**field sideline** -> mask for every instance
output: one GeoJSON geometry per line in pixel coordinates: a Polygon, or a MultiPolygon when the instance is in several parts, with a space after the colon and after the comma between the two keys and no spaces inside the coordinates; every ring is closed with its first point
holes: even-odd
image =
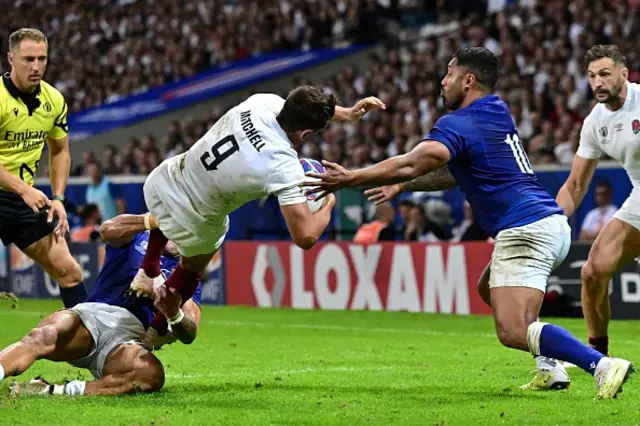
{"type": "MultiPolygon", "coordinates": [[[[150,425],[275,424],[279,425],[332,424],[468,425],[472,424],[583,425],[603,424],[628,425],[640,424],[640,377],[632,377],[617,400],[594,402],[595,386],[593,379],[579,369],[569,369],[573,383],[568,391],[549,393],[519,391],[518,386],[529,381],[534,364],[530,355],[502,348],[494,334],[492,318],[381,312],[301,311],[205,306],[200,334],[192,346],[176,344],[157,352],[168,373],[165,388],[157,394],[109,398],[31,397],[8,399],[9,379],[0,383],[0,425],[150,425]]],[[[20,338],[44,316],[60,307],[59,301],[21,300],[15,310],[6,302],[0,301],[0,349],[20,338]]],[[[611,326],[611,351],[640,365],[640,323],[636,321],[616,321],[611,326]]],[[[40,374],[53,383],[82,376],[89,380],[89,374],[68,365],[40,361],[18,380],[28,380],[40,374]]],[[[586,338],[582,320],[559,320],[561,324],[581,338],[586,338]]]]}

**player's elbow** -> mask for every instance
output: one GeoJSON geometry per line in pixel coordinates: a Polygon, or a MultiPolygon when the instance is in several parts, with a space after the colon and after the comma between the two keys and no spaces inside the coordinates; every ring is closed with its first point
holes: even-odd
{"type": "Polygon", "coordinates": [[[107,220],[107,221],[101,224],[99,229],[99,233],[100,237],[103,241],[107,242],[110,240],[113,229],[113,224],[111,220],[107,220]]]}
{"type": "Polygon", "coordinates": [[[294,238],[294,241],[296,245],[304,250],[308,250],[310,249],[317,243],[318,239],[317,237],[310,235],[306,235],[300,237],[294,238]]]}

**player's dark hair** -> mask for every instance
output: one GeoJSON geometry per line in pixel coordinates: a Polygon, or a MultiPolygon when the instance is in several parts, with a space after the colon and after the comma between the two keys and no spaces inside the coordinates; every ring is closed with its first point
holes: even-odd
{"type": "Polygon", "coordinates": [[[470,73],[474,74],[478,83],[492,90],[497,82],[499,71],[499,59],[489,50],[482,47],[469,47],[467,48],[461,48],[452,56],[458,60],[458,67],[467,69],[470,73]]]}
{"type": "Polygon", "coordinates": [[[627,62],[626,58],[619,49],[617,45],[593,45],[586,53],[584,59],[584,69],[586,70],[591,63],[597,60],[605,58],[609,58],[613,60],[617,65],[621,65],[626,66],[627,62]]]}
{"type": "Polygon", "coordinates": [[[283,107],[278,115],[277,120],[280,125],[285,132],[290,133],[305,130],[318,130],[324,128],[335,114],[336,100],[335,95],[325,93],[322,88],[306,85],[295,88],[288,94],[283,107]]]}

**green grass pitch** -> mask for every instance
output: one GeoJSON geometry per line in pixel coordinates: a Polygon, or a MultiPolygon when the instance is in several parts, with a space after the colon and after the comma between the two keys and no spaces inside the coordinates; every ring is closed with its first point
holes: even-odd
{"type": "MultiPolygon", "coordinates": [[[[25,397],[11,400],[8,396],[9,379],[0,383],[0,425],[212,425],[223,424],[252,425],[358,424],[439,425],[513,424],[524,425],[640,425],[640,378],[632,376],[617,400],[594,402],[595,386],[592,377],[577,369],[569,369],[573,383],[567,392],[523,392],[518,387],[529,380],[534,364],[530,355],[503,348],[495,338],[492,318],[379,312],[304,311],[205,306],[199,338],[190,346],[175,344],[157,352],[166,367],[167,380],[163,390],[155,394],[105,398],[73,397],[25,397]]],[[[0,348],[19,339],[45,315],[60,307],[58,301],[21,300],[15,310],[6,302],[0,302],[0,348]]],[[[611,351],[640,364],[640,322],[613,322],[611,329],[611,351]]],[[[40,361],[18,380],[27,380],[41,374],[51,382],[89,375],[66,364],[40,361]]],[[[561,324],[582,338],[586,335],[582,320],[559,320],[561,324]]]]}

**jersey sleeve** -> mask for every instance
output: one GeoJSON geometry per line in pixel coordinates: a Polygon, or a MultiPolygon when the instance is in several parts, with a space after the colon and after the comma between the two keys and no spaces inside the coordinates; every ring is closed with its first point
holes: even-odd
{"type": "Polygon", "coordinates": [[[584,122],[581,130],[579,146],[576,154],[581,157],[589,159],[598,159],[602,156],[602,151],[597,141],[595,125],[591,119],[587,117],[584,122]]]}
{"type": "Polygon", "coordinates": [[[306,202],[306,198],[302,184],[306,178],[303,169],[298,160],[294,155],[276,154],[276,157],[280,157],[280,161],[276,161],[273,165],[267,181],[266,189],[268,194],[277,196],[280,205],[291,205],[306,202]]]}
{"type": "Polygon", "coordinates": [[[254,103],[259,104],[263,108],[277,115],[282,109],[286,100],[275,94],[256,94],[247,99],[254,103]]]}
{"type": "Polygon", "coordinates": [[[54,106],[56,109],[56,114],[53,127],[49,133],[49,137],[52,139],[61,139],[68,135],[69,130],[67,117],[68,113],[68,107],[65,100],[63,95],[61,93],[57,93],[53,100],[54,102],[54,106]]]}
{"type": "Polygon", "coordinates": [[[449,150],[451,155],[451,161],[459,155],[465,150],[464,134],[468,125],[462,121],[465,118],[453,115],[445,115],[438,120],[425,139],[439,142],[446,146],[449,150]]]}

